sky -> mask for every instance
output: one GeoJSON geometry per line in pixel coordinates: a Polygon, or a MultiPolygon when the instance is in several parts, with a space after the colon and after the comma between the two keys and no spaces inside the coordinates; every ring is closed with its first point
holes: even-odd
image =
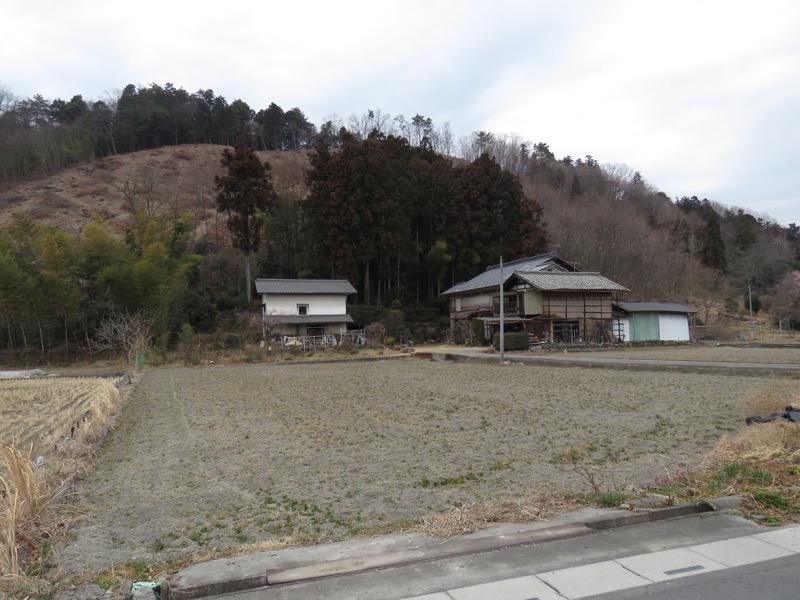
{"type": "Polygon", "coordinates": [[[274,102],[285,110],[298,106],[317,127],[334,114],[344,119],[375,109],[391,116],[421,114],[440,126],[447,121],[456,138],[481,130],[547,144],[557,158],[593,156],[601,165],[626,165],[672,199],[693,195],[785,224],[800,223],[800,6],[796,0],[544,0],[417,0],[393,1],[331,0],[188,2],[143,0],[128,4],[106,0],[39,0],[35,3],[0,0],[5,27],[0,42],[0,85],[20,99],[39,94],[50,100],[81,94],[85,100],[105,100],[128,85],[172,84],[191,92],[208,88],[230,101],[241,99],[256,111],[274,102]]]}

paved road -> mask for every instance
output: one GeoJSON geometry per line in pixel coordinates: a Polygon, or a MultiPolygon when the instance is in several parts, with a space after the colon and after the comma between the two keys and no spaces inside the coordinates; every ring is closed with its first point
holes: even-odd
{"type": "MultiPolygon", "coordinates": [[[[506,353],[505,360],[509,362],[538,365],[585,367],[590,368],[609,368],[655,370],[674,370],[708,372],[723,372],[756,375],[775,374],[793,376],[800,375],[800,364],[788,363],[775,364],[759,363],[703,361],[693,360],[659,360],[632,358],[606,358],[594,356],[590,357],[557,354],[529,355],[506,353]]],[[[499,354],[487,354],[476,350],[464,349],[454,349],[445,352],[441,351],[431,352],[434,360],[452,360],[459,362],[499,363],[499,354]]]]}

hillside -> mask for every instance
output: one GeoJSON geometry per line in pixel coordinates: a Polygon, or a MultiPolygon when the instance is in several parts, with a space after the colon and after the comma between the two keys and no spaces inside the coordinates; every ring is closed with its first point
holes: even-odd
{"type": "MultiPolygon", "coordinates": [[[[585,160],[556,159],[543,144],[523,160],[507,148],[504,140],[495,140],[487,149],[502,167],[518,176],[534,209],[540,206],[544,231],[540,245],[579,265],[582,270],[599,272],[631,289],[630,300],[681,302],[701,308],[704,322],[724,307],[728,313],[742,311],[750,289],[766,313],[796,319],[791,273],[800,262],[800,238],[795,227],[784,229],[766,220],[695,197],[672,200],[646,183],[639,174],[623,166],[601,166],[588,155],[585,160]]],[[[135,212],[176,218],[187,213],[194,218],[193,240],[204,239],[202,247],[220,250],[229,246],[225,218],[215,210],[214,176],[221,173],[222,145],[184,144],[109,156],[38,179],[29,180],[0,193],[0,227],[11,222],[14,213],[21,212],[40,225],[52,227],[76,237],[93,216],[106,220],[119,235],[132,229],[135,212]]],[[[346,241],[354,257],[364,245],[348,238],[356,233],[355,221],[376,211],[352,206],[348,218],[336,224],[341,207],[320,221],[323,231],[313,231],[295,202],[307,195],[304,173],[310,165],[310,149],[293,151],[260,151],[257,155],[271,165],[274,185],[282,200],[264,233],[267,242],[256,260],[257,276],[347,276],[360,288],[363,263],[354,259],[340,269],[332,268],[326,257],[347,255],[346,241]],[[331,235],[326,253],[314,249],[326,235],[331,235]]],[[[434,303],[441,286],[459,279],[480,271],[498,254],[491,251],[477,262],[471,258],[476,239],[443,243],[454,232],[454,214],[446,215],[436,208],[434,217],[449,223],[435,237],[420,245],[419,230],[387,229],[376,235],[388,254],[405,251],[403,264],[377,256],[373,264],[372,287],[386,294],[393,284],[406,303],[434,303]],[[412,253],[406,246],[411,238],[417,240],[412,253]]],[[[398,209],[407,215],[446,202],[451,190],[418,161],[414,177],[427,182],[427,201],[401,190],[398,209]]],[[[231,298],[241,293],[226,258],[210,261],[203,270],[218,273],[203,284],[202,297],[219,306],[221,289],[231,298]]],[[[468,218],[469,226],[481,233],[494,223],[491,218],[468,218]]],[[[517,248],[505,258],[519,258],[526,250],[517,248]]],[[[462,214],[472,203],[450,206],[462,214]]],[[[388,223],[397,216],[380,215],[388,223]]],[[[455,164],[473,164],[453,158],[455,164]]],[[[185,251],[198,251],[191,243],[185,251]]],[[[374,166],[365,171],[371,179],[374,166]]]]}
{"type": "MultiPolygon", "coordinates": [[[[215,219],[214,198],[214,175],[223,173],[220,162],[223,145],[182,145],[105,157],[90,164],[67,169],[51,176],[24,182],[0,193],[0,226],[8,224],[15,212],[21,212],[39,224],[77,235],[94,215],[112,224],[115,231],[122,232],[132,223],[132,214],[138,207],[150,213],[162,213],[176,216],[188,212],[196,218],[198,230],[209,230],[208,223],[215,219]]],[[[293,152],[268,151],[259,153],[261,160],[267,159],[271,165],[276,189],[293,197],[302,185],[303,170],[307,164],[307,153],[303,151],[293,152]]]]}

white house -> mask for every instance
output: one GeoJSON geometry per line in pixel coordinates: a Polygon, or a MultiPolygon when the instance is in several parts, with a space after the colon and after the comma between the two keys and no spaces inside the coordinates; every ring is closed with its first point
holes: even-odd
{"type": "Polygon", "coordinates": [[[692,337],[691,332],[691,317],[699,311],[695,308],[673,303],[627,302],[619,302],[614,304],[614,317],[622,334],[621,339],[628,341],[690,341],[692,337]]]}
{"type": "Polygon", "coordinates": [[[347,280],[295,279],[267,279],[257,278],[255,282],[256,292],[262,296],[262,311],[265,327],[274,334],[293,336],[343,335],[347,330],[347,325],[353,322],[346,309],[347,296],[357,292],[347,280]]]}

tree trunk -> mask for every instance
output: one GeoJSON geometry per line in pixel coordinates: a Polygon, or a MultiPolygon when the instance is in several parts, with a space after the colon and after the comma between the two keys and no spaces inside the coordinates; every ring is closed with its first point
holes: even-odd
{"type": "Polygon", "coordinates": [[[42,317],[36,317],[36,324],[39,328],[39,346],[42,350],[42,356],[44,356],[44,334],[42,331],[42,317]]]}
{"type": "Polygon", "coordinates": [[[249,305],[252,296],[251,287],[251,269],[250,265],[251,259],[251,254],[248,252],[244,253],[245,269],[246,288],[246,292],[247,304],[249,305]]]}
{"type": "Polygon", "coordinates": [[[365,259],[364,278],[364,282],[363,284],[364,288],[365,300],[365,305],[370,306],[370,291],[369,268],[369,259],[365,259]]]}

